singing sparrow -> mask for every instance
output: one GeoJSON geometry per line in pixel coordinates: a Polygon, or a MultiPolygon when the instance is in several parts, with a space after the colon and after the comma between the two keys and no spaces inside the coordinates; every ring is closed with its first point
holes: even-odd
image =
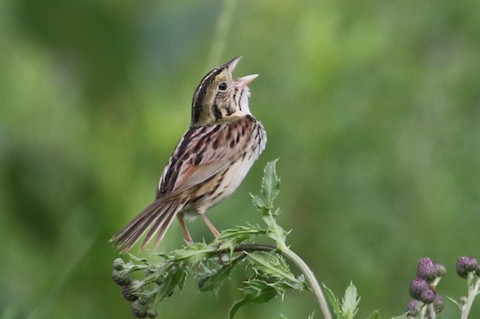
{"type": "Polygon", "coordinates": [[[261,123],[254,118],[249,109],[249,91],[248,84],[256,78],[257,74],[248,75],[233,81],[232,73],[241,57],[237,57],[206,74],[193,94],[191,124],[180,140],[161,176],[156,195],[156,200],[147,207],[111,239],[122,252],[129,251],[146,231],[142,246],[143,249],[155,236],[155,248],[160,242],[176,215],[188,242],[193,242],[184,221],[185,215],[198,216],[203,220],[215,237],[219,236],[219,232],[206,216],[205,211],[231,195],[242,181],[253,164],[265,148],[266,140],[266,133],[261,123]]]}

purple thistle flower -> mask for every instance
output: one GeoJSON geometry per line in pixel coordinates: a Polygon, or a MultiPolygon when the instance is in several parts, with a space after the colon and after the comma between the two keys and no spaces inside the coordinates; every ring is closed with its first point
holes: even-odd
{"type": "Polygon", "coordinates": [[[418,299],[426,304],[429,304],[433,302],[436,298],[436,294],[434,290],[429,288],[430,289],[427,289],[422,292],[420,298],[418,299]]]}
{"type": "Polygon", "coordinates": [[[436,295],[436,297],[434,301],[433,300],[433,304],[435,312],[435,313],[439,313],[443,310],[444,306],[444,297],[440,295],[436,295]]]}
{"type": "Polygon", "coordinates": [[[446,273],[446,267],[442,264],[435,264],[436,269],[437,273],[436,275],[437,277],[441,277],[445,275],[446,273]]]}
{"type": "Polygon", "coordinates": [[[410,295],[415,299],[420,300],[420,298],[423,292],[427,290],[431,289],[428,283],[425,279],[417,277],[411,282],[410,289],[410,295]]]}
{"type": "Polygon", "coordinates": [[[459,276],[463,278],[467,278],[469,272],[476,272],[479,266],[477,261],[475,258],[467,256],[463,256],[458,259],[456,263],[456,271],[459,276]]]}
{"type": "Polygon", "coordinates": [[[419,302],[416,300],[410,300],[410,301],[407,306],[407,315],[409,316],[413,316],[415,317],[419,312],[419,302]]]}
{"type": "Polygon", "coordinates": [[[419,261],[419,262],[417,266],[417,277],[419,277],[424,279],[428,282],[432,282],[437,276],[437,268],[434,262],[429,258],[424,258],[419,261]]]}

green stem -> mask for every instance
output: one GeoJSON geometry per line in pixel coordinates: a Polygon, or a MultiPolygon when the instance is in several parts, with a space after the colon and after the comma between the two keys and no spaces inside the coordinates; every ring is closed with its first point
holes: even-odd
{"type": "Polygon", "coordinates": [[[322,313],[325,319],[332,319],[332,316],[328,307],[328,304],[322,290],[314,274],[305,262],[295,253],[283,243],[277,241],[277,247],[282,253],[286,257],[292,261],[301,271],[305,276],[307,282],[310,287],[315,295],[319,304],[322,313]]]}
{"type": "Polygon", "coordinates": [[[473,283],[475,276],[474,272],[469,272],[468,275],[467,279],[468,291],[467,299],[465,303],[462,308],[461,319],[467,319],[472,306],[474,300],[476,296],[480,290],[480,279],[477,279],[475,283],[473,283]]]}
{"type": "Polygon", "coordinates": [[[228,32],[232,23],[235,12],[236,0],[225,0],[223,4],[223,8],[221,13],[217,21],[215,29],[215,33],[214,37],[210,51],[208,69],[212,66],[217,64],[223,51],[228,38],[228,32]]]}
{"type": "Polygon", "coordinates": [[[434,319],[436,318],[436,314],[433,303],[432,303],[427,306],[428,307],[429,317],[430,319],[434,319]]]}

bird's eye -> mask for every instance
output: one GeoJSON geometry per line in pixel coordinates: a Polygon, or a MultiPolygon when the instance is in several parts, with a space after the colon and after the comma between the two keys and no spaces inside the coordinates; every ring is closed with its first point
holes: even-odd
{"type": "Polygon", "coordinates": [[[224,82],[223,82],[219,84],[218,89],[221,91],[225,91],[227,88],[227,84],[224,82]]]}

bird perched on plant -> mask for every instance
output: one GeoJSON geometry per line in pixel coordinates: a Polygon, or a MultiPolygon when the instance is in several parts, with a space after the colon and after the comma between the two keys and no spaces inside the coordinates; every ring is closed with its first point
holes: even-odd
{"type": "Polygon", "coordinates": [[[193,96],[191,124],[177,145],[160,179],[155,201],[147,207],[111,239],[122,252],[129,251],[145,232],[142,249],[155,237],[154,247],[158,246],[175,217],[177,217],[183,230],[186,240],[193,242],[184,220],[185,216],[198,216],[203,220],[215,237],[219,237],[219,232],[205,214],[207,209],[217,204],[233,193],[240,184],[253,164],[265,148],[266,142],[266,133],[261,123],[252,116],[249,107],[249,85],[259,74],[248,75],[233,81],[232,73],[241,57],[237,57],[214,69],[204,76],[193,96]]]}

